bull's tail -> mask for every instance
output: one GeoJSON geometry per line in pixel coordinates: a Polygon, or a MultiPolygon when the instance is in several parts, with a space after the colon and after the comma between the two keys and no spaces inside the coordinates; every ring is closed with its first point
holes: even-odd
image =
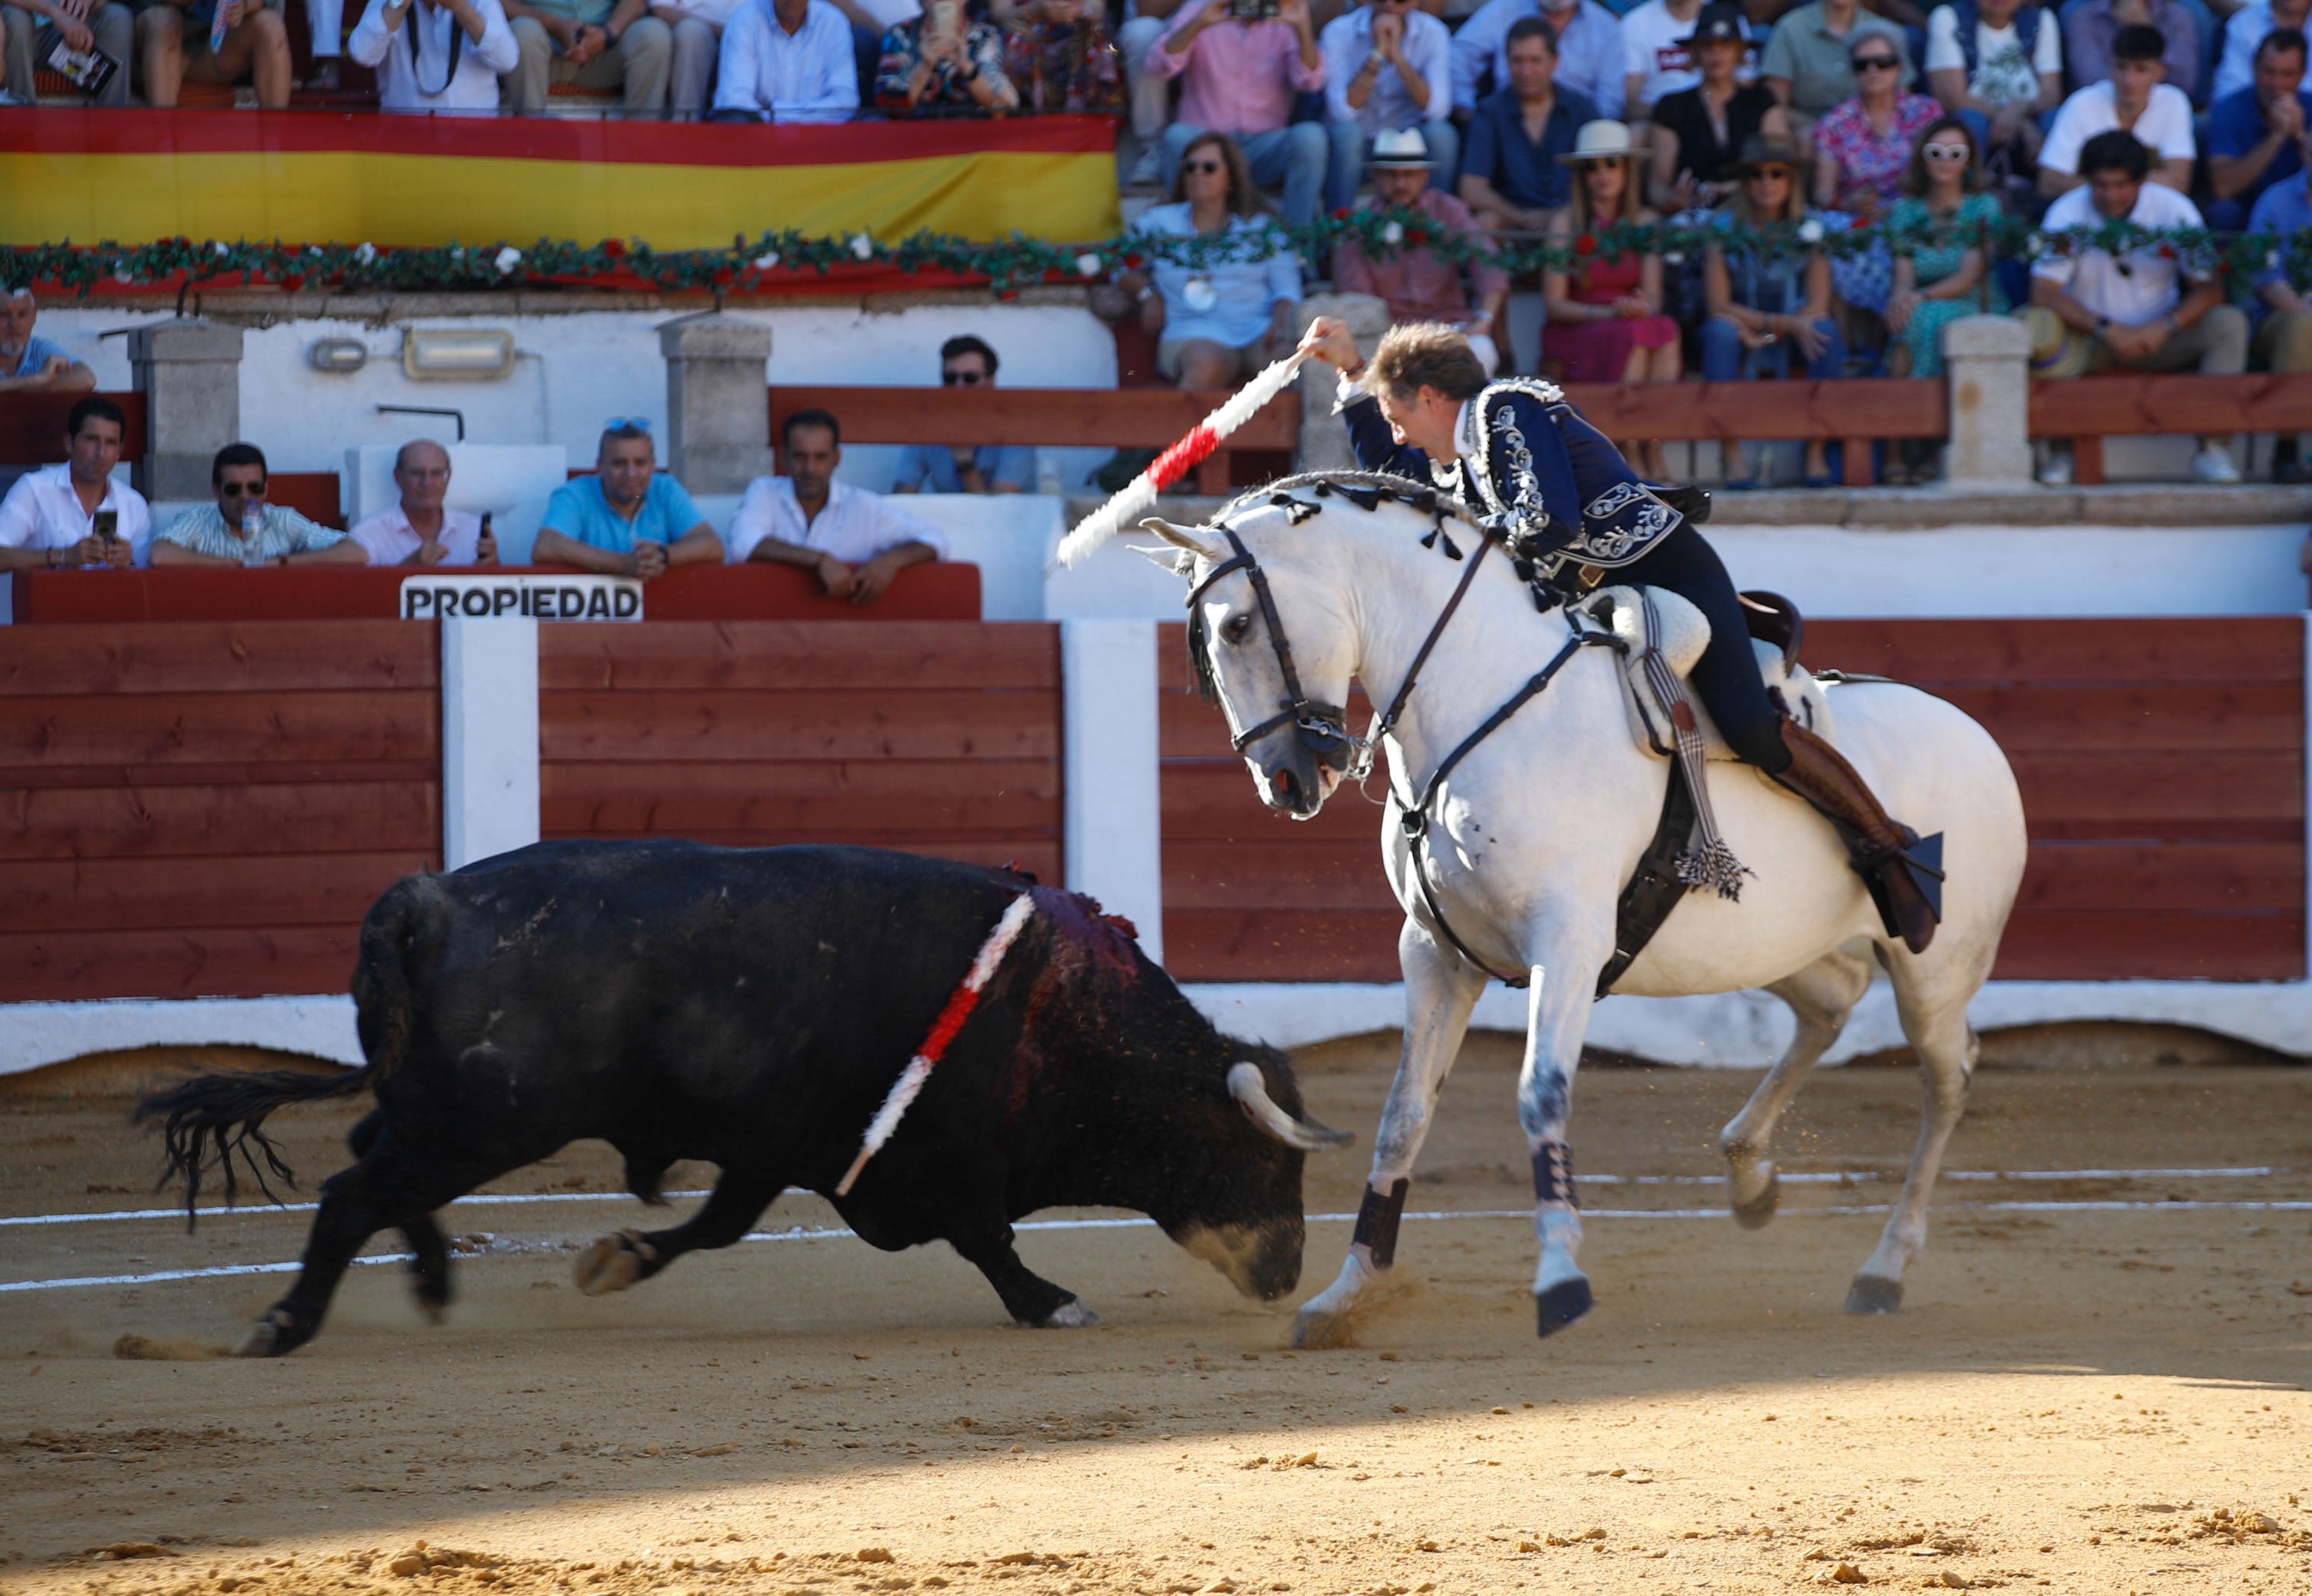
{"type": "Polygon", "coordinates": [[[354,1096],[397,1072],[406,1059],[414,1022],[413,989],[408,965],[440,908],[440,889],[432,877],[407,878],[381,896],[364,919],[352,987],[366,1065],[335,1077],[293,1072],[206,1074],[141,1100],[134,1121],[161,1120],[165,1160],[159,1185],[183,1178],[190,1227],[204,1179],[212,1169],[221,1173],[226,1202],[236,1199],[243,1170],[267,1200],[279,1201],[267,1178],[294,1186],[294,1173],[261,1127],[271,1112],[287,1104],[354,1096]]]}

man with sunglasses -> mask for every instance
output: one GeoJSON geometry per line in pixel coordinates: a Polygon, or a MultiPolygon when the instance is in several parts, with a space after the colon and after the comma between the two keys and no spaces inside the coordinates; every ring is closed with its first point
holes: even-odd
{"type": "MultiPolygon", "coordinates": [[[[891,489],[892,493],[1015,494],[1026,491],[1035,478],[1035,452],[1022,445],[909,445],[903,451],[891,489]]],[[[992,346],[975,336],[964,335],[948,340],[941,348],[941,382],[946,388],[993,388],[999,362],[992,346]]]]}
{"type": "Polygon", "coordinates": [[[568,480],[552,495],[532,549],[536,563],[568,565],[596,573],[652,580],[673,566],[722,561],[724,547],[681,485],[672,476],[657,471],[648,417],[615,417],[603,425],[594,474],[568,480]]]}
{"type": "Polygon", "coordinates": [[[294,511],[266,501],[269,476],[264,454],[255,445],[237,442],[218,452],[213,461],[212,477],[215,502],[181,514],[153,539],[150,559],[151,566],[293,566],[324,564],[365,565],[368,552],[342,531],[322,527],[294,511]]]}

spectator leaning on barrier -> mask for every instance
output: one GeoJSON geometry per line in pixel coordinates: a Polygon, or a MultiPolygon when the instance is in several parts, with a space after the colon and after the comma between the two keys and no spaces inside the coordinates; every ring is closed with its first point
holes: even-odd
{"type": "MultiPolygon", "coordinates": [[[[2312,306],[2276,262],[2256,282],[2256,292],[2264,310],[2251,348],[2257,364],[2273,372],[2293,373],[2312,373],[2312,306]]],[[[2298,236],[2312,230],[2312,194],[2308,194],[2308,170],[2312,170],[2312,131],[2299,134],[2299,162],[2292,174],[2264,189],[2250,215],[2249,232],[2281,237],[2298,236]]],[[[2297,436],[2289,434],[2275,442],[2273,471],[2274,482],[2300,483],[2308,478],[2297,436]]]]}
{"type": "Polygon", "coordinates": [[[31,471],[18,478],[0,502],[0,570],[84,567],[126,568],[133,564],[151,536],[149,508],[142,495],[112,477],[121,452],[127,418],[112,400],[92,394],[75,402],[66,417],[66,461],[31,471]]]}
{"type": "Polygon", "coordinates": [[[1290,351],[1296,342],[1302,286],[1298,257],[1265,214],[1248,175],[1243,153],[1229,137],[1204,133],[1187,147],[1176,171],[1172,203],[1151,208],[1135,222],[1134,232],[1155,236],[1195,237],[1228,232],[1256,235],[1262,241],[1256,250],[1200,266],[1159,258],[1144,271],[1127,271],[1118,282],[1140,299],[1143,329],[1159,334],[1158,369],[1186,390],[1230,387],[1290,351]]]}
{"type": "Polygon", "coordinates": [[[2182,91],[2194,104],[2205,103],[2210,80],[2203,60],[2199,26],[2193,10],[2180,0],[2076,0],[2061,10],[2066,80],[2073,91],[2112,77],[2113,48],[2120,28],[2148,25],[2161,34],[2168,83],[2182,91]]]}
{"type": "Polygon", "coordinates": [[[1158,75],[1183,79],[1178,119],[1163,133],[1164,167],[1168,174],[1204,135],[1216,132],[1234,138],[1255,180],[1282,187],[1283,220],[1295,226],[1316,216],[1329,159],[1330,142],[1322,125],[1291,122],[1295,95],[1326,87],[1325,63],[1315,36],[1308,0],[1279,0],[1275,16],[1257,21],[1239,21],[1230,15],[1231,0],[1204,0],[1183,6],[1165,36],[1147,52],[1148,68],[1158,75]]]}
{"type": "Polygon", "coordinates": [[[2020,174],[2036,164],[2041,140],[2040,114],[2053,111],[2063,99],[2061,33],[2054,15],[2041,7],[2011,0],[1957,0],[1930,13],[1924,66],[1931,91],[1948,110],[1967,118],[1986,162],[2001,155],[2020,174]]]}
{"type": "Polygon", "coordinates": [[[933,0],[922,13],[891,27],[885,35],[874,92],[878,107],[895,115],[924,112],[951,114],[1010,110],[1019,100],[1004,69],[1004,44],[1001,32],[991,22],[968,14],[962,0],[933,0]]]}
{"type": "Polygon", "coordinates": [[[1327,25],[1321,38],[1330,151],[1325,205],[1335,211],[1353,205],[1364,173],[1370,143],[1382,134],[1410,130],[1425,141],[1435,182],[1449,189],[1458,163],[1459,136],[1451,117],[1452,42],[1444,24],[1407,0],[1367,0],[1327,25]]]}
{"type": "Polygon", "coordinates": [[[371,565],[496,565],[498,558],[495,537],[484,533],[480,519],[468,513],[447,509],[444,503],[452,472],[449,452],[436,441],[421,439],[406,443],[398,452],[392,475],[400,495],[397,503],[353,526],[348,536],[363,548],[371,565]]]}
{"type": "Polygon", "coordinates": [[[863,606],[880,597],[901,568],[942,558],[948,546],[939,529],[875,494],[833,479],[841,460],[839,422],[825,410],[804,410],[787,417],[783,431],[784,476],[756,478],[749,485],[731,524],[731,558],[740,562],[758,561],[801,566],[813,572],[827,594],[863,606]]]}
{"type": "Polygon", "coordinates": [[[73,392],[92,390],[97,383],[92,371],[54,343],[33,333],[39,308],[30,287],[0,290],[0,392],[22,391],[73,392]]]}
{"type": "Polygon", "coordinates": [[[49,54],[58,41],[73,52],[101,51],[118,65],[92,103],[112,109],[128,104],[131,68],[135,57],[136,16],[133,5],[112,0],[11,0],[0,9],[0,57],[4,57],[4,75],[0,75],[0,87],[28,105],[35,101],[35,70],[47,66],[49,54]]]}
{"type": "Polygon", "coordinates": [[[2121,29],[2114,42],[2113,78],[2080,90],[2065,101],[2047,133],[2039,161],[2038,188],[2043,196],[2054,197],[2079,186],[2086,180],[2080,166],[2082,146],[2097,134],[2115,129],[2127,131],[2157,154],[2150,179],[2183,193],[2190,190],[2196,151],[2192,109],[2181,92],[2164,83],[2163,40],[2154,28],[2132,26],[2121,29]]]}
{"type": "Polygon", "coordinates": [[[285,108],[293,84],[293,61],[283,14],[253,0],[150,0],[136,19],[135,29],[142,66],[142,80],[147,106],[158,109],[175,108],[182,81],[231,85],[249,77],[260,109],[285,108]],[[226,31],[216,50],[210,50],[214,18],[219,7],[224,10],[226,31]]]}
{"type": "Polygon", "coordinates": [[[265,502],[269,476],[263,452],[251,443],[235,443],[218,452],[212,465],[215,502],[181,513],[151,542],[150,563],[153,566],[275,566],[367,563],[367,553],[343,532],[320,526],[291,509],[265,502]]]}
{"type": "Polygon", "coordinates": [[[1789,115],[1765,83],[1740,82],[1738,75],[1748,48],[1738,6],[1714,3],[1703,8],[1691,32],[1681,42],[1699,75],[1695,86],[1667,93],[1655,104],[1650,137],[1652,150],[1650,200],[1665,212],[1721,203],[1735,192],[1737,157],[1759,136],[1789,140],[1789,115]]]}
{"type": "Polygon", "coordinates": [[[697,510],[689,495],[672,476],[658,471],[648,421],[638,417],[607,421],[600,439],[596,474],[566,481],[551,495],[532,549],[537,563],[573,565],[591,572],[653,579],[673,566],[721,561],[724,546],[697,510]]]}
{"type": "Polygon", "coordinates": [[[1815,0],[1785,13],[1775,24],[1761,60],[1760,77],[1789,114],[1793,135],[1801,140],[1810,137],[1814,120],[1857,93],[1857,81],[1851,63],[1865,37],[1883,38],[1890,43],[1899,60],[1897,87],[1907,87],[1910,76],[1909,44],[1901,27],[1861,7],[1859,0],[1815,0]]]}
{"type": "MultiPolygon", "coordinates": [[[[2115,366],[2144,371],[2236,374],[2245,371],[2249,331],[2244,312],[2227,303],[2220,273],[2196,274],[2171,254],[2148,246],[2115,257],[2103,249],[2051,250],[2031,267],[2032,374],[2067,377],[2115,366]]],[[[2049,235],[2125,220],[2149,231],[2199,228],[2203,219],[2188,197],[2147,177],[2150,154],[2134,135],[2115,128],[2089,138],[2079,157],[2084,184],[2062,195],[2047,211],[2041,225],[2049,235]]],[[[2240,479],[2226,438],[2203,437],[2193,473],[2202,482],[2228,483],[2240,479]]],[[[2058,446],[2042,462],[2040,480],[2059,486],[2071,480],[2071,456],[2058,446]]]]}
{"type": "Polygon", "coordinates": [[[2210,111],[2207,136],[2211,188],[2214,197],[2206,212],[2211,227],[2220,231],[2240,231],[2264,192],[2301,170],[2300,146],[2312,109],[2312,95],[2302,91],[2307,67],[2307,35],[2289,27],[2266,35],[2255,57],[2255,80],[2251,86],[2219,100],[2210,111]]]}
{"type": "Polygon", "coordinates": [[[2251,0],[2229,13],[2224,28],[2221,55],[2212,80],[2211,99],[2219,99],[2253,85],[2255,54],[2264,39],[2279,27],[2293,28],[2300,31],[2312,30],[2312,0],[2251,0]]]}
{"type": "Polygon", "coordinates": [[[1508,39],[1509,84],[1480,103],[1469,127],[1458,193],[1484,225],[1495,232],[1544,232],[1568,196],[1568,177],[1558,159],[1575,146],[1581,126],[1598,118],[1594,104],[1573,91],[1557,87],[1553,77],[1557,60],[1552,25],[1542,17],[1527,17],[1512,25],[1508,39]]]}
{"type": "MultiPolygon", "coordinates": [[[[1032,485],[1035,474],[1035,450],[1023,445],[917,445],[904,448],[892,486],[893,493],[1007,494],[1024,492],[1032,485]]],[[[977,390],[994,387],[999,361],[993,348],[979,338],[968,335],[949,339],[940,349],[941,385],[977,390]]]]}
{"type": "Polygon", "coordinates": [[[1021,109],[1032,112],[1110,113],[1121,109],[1125,101],[1124,77],[1119,54],[1097,16],[1088,13],[1084,0],[1029,0],[1020,26],[1005,38],[1004,63],[1021,109]]]}
{"type": "Polygon", "coordinates": [[[347,52],[357,64],[376,69],[380,85],[380,109],[384,111],[495,115],[500,104],[500,76],[513,70],[519,60],[519,48],[499,0],[372,0],[347,42],[347,52]]]}
{"type": "Polygon", "coordinates": [[[1704,13],[1734,13],[1737,34],[1745,47],[1737,62],[1737,76],[1745,83],[1756,79],[1755,65],[1750,57],[1755,37],[1739,6],[1721,3],[1704,7],[1701,0],[1649,0],[1623,16],[1622,28],[1625,53],[1626,119],[1633,124],[1651,118],[1657,102],[1665,96],[1697,86],[1703,76],[1691,52],[1691,41],[1704,13]]]}
{"type": "Polygon", "coordinates": [[[1491,0],[1452,37],[1454,117],[1466,126],[1482,97],[1481,87],[1490,74],[1490,93],[1509,86],[1508,34],[1516,22],[1528,17],[1541,16],[1552,26],[1558,64],[1553,77],[1560,88],[1575,91],[1596,106],[1601,118],[1618,118],[1622,114],[1628,77],[1619,17],[1596,0],[1491,0]]]}
{"type": "Polygon", "coordinates": [[[519,50],[519,61],[509,80],[511,109],[518,115],[539,115],[546,110],[550,84],[559,82],[594,91],[622,89],[624,114],[630,118],[656,118],[666,112],[670,72],[672,31],[666,22],[647,14],[647,0],[503,0],[519,50]]]}
{"type": "MultiPolygon", "coordinates": [[[[1843,376],[1846,349],[1837,323],[1832,317],[1831,265],[1818,249],[1780,254],[1731,240],[1708,247],[1703,273],[1708,317],[1700,332],[1704,381],[1726,381],[1787,373],[1794,349],[1803,360],[1808,379],[1826,380],[1843,376]]],[[[1755,136],[1745,149],[1738,167],[1738,186],[1730,206],[1713,219],[1721,231],[1754,230],[1804,218],[1802,163],[1793,145],[1780,136],[1755,136]]],[[[1755,486],[1740,442],[1724,444],[1725,487],[1738,490],[1755,486]]],[[[1805,445],[1804,480],[1809,488],[1830,484],[1826,443],[1817,437],[1805,445]]]]}
{"type": "MultiPolygon", "coordinates": [[[[1500,354],[1491,334],[1511,290],[1508,274],[1488,262],[1470,262],[1465,288],[1462,267],[1443,258],[1432,243],[1406,243],[1394,253],[1370,259],[1353,235],[1343,239],[1333,252],[1335,286],[1342,292],[1372,295],[1386,301],[1392,323],[1441,322],[1462,329],[1488,374],[1497,370],[1500,354]]],[[[1427,216],[1436,237],[1482,245],[1485,236],[1465,203],[1431,184],[1432,159],[1418,131],[1405,130],[1379,135],[1371,164],[1375,192],[1364,208],[1411,210],[1427,216]]]]}
{"type": "Polygon", "coordinates": [[[850,22],[828,0],[739,0],[723,30],[714,102],[715,116],[788,123],[826,123],[849,120],[859,110],[859,75],[850,22]]]}

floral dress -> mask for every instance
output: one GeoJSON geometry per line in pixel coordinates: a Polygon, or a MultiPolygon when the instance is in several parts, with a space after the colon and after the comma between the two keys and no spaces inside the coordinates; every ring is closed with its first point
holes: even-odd
{"type": "MultiPolygon", "coordinates": [[[[1939,102],[1926,96],[1905,93],[1898,98],[1891,127],[1883,138],[1873,128],[1859,98],[1846,100],[1825,113],[1817,125],[1814,137],[1818,153],[1837,162],[1840,187],[1835,201],[1843,212],[1854,196],[1867,189],[1875,195],[1882,215],[1900,196],[1918,136],[1944,113],[1939,102]]],[[[1850,304],[1878,315],[1884,312],[1891,285],[1891,258],[1882,245],[1833,259],[1834,284],[1839,297],[1850,304]]]]}
{"type": "MultiPolygon", "coordinates": [[[[1955,299],[1921,301],[1902,336],[1910,351],[1912,374],[1925,378],[1943,375],[1940,334],[1947,323],[1972,314],[2006,314],[2010,308],[1995,273],[1987,270],[1984,287],[1988,298],[1971,293],[1955,299]]],[[[1955,274],[1962,266],[1967,244],[1957,242],[1937,245],[1919,244],[1911,250],[1917,287],[1922,290],[1955,274]]],[[[1929,231],[1934,219],[1923,199],[1906,197],[1887,215],[1886,231],[1899,245],[1906,234],[1914,238],[1929,231]]],[[[1997,223],[2003,214],[1997,199],[1988,193],[1975,193],[1964,198],[1954,218],[1963,235],[1997,223]]]]}
{"type": "Polygon", "coordinates": [[[1117,52],[1098,22],[1087,20],[1073,24],[1032,24],[1007,37],[1004,65],[1025,111],[1102,112],[1121,110],[1125,97],[1117,52]]]}
{"type": "MultiPolygon", "coordinates": [[[[885,37],[875,83],[875,100],[880,108],[904,115],[908,112],[907,82],[921,61],[920,17],[891,28],[885,37]]],[[[926,83],[922,98],[912,110],[916,114],[963,113],[984,114],[968,86],[968,70],[942,62],[926,83]]],[[[994,84],[1007,83],[1002,33],[993,24],[983,22],[969,24],[963,36],[965,59],[994,84]]]]}

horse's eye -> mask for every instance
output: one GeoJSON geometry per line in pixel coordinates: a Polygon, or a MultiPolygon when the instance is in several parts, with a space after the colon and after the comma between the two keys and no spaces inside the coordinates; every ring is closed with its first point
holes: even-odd
{"type": "Polygon", "coordinates": [[[1232,645],[1240,643],[1248,633],[1251,626],[1250,615],[1239,615],[1230,618],[1224,623],[1221,630],[1223,640],[1232,645]]]}

